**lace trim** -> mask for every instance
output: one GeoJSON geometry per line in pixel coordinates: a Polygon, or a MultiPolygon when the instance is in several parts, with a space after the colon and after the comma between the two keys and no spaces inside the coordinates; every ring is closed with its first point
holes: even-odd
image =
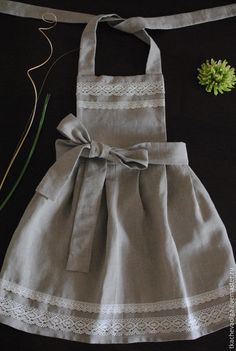
{"type": "Polygon", "coordinates": [[[121,83],[117,83],[113,84],[109,83],[106,84],[97,82],[77,82],[77,94],[89,95],[102,96],[110,96],[114,95],[119,96],[125,95],[128,96],[139,95],[137,96],[146,95],[153,95],[159,93],[164,93],[164,81],[147,81],[145,82],[121,83]]]}
{"type": "Polygon", "coordinates": [[[153,107],[164,106],[165,104],[165,100],[163,99],[152,99],[154,100],[149,100],[129,101],[112,101],[107,102],[103,101],[83,101],[77,100],[77,107],[81,108],[98,109],[133,109],[149,107],[153,107]]]}
{"type": "Polygon", "coordinates": [[[152,312],[164,310],[169,310],[181,308],[186,308],[190,306],[201,304],[228,295],[230,292],[229,285],[220,288],[187,298],[183,298],[149,303],[127,304],[100,304],[84,302],[68,299],[46,294],[38,291],[35,291],[6,280],[0,280],[0,286],[4,289],[19,295],[36,301],[74,310],[92,313],[129,313],[152,312]]]}
{"type": "Polygon", "coordinates": [[[16,319],[31,325],[37,325],[38,327],[45,328],[67,332],[72,332],[78,334],[98,335],[102,336],[107,335],[121,336],[126,335],[141,335],[159,333],[181,332],[194,330],[229,319],[229,303],[225,303],[209,307],[188,315],[184,315],[140,318],[114,319],[99,319],[83,318],[64,314],[48,312],[21,304],[6,298],[0,297],[0,314],[12,318],[16,319]]]}

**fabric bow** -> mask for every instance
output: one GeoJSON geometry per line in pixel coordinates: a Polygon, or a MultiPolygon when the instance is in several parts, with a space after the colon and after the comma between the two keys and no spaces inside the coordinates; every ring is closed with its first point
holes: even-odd
{"type": "Polygon", "coordinates": [[[141,170],[148,167],[148,150],[139,144],[133,145],[127,148],[120,148],[111,146],[92,140],[87,130],[79,118],[70,113],[57,125],[57,130],[69,139],[57,139],[55,143],[56,153],[56,161],[49,169],[35,190],[54,202],[57,199],[67,182],[74,174],[78,172],[81,157],[86,158],[86,166],[76,208],[72,231],[69,253],[66,269],[74,271],[89,272],[89,268],[91,259],[92,246],[102,194],[107,172],[107,162],[117,162],[128,168],[133,169],[141,170]]]}

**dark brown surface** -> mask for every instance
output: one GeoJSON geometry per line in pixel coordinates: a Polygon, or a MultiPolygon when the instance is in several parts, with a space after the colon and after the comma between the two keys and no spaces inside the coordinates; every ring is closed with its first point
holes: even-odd
{"type": "MultiPolygon", "coordinates": [[[[189,158],[189,164],[207,189],[228,231],[229,237],[235,252],[236,246],[235,230],[236,186],[235,144],[236,118],[236,89],[216,97],[212,94],[208,94],[196,83],[197,67],[208,58],[227,59],[232,66],[236,67],[235,37],[236,33],[236,17],[174,30],[149,31],[161,49],[163,70],[166,92],[166,117],[168,141],[186,141],[189,158]]],[[[33,90],[26,73],[27,69],[42,62],[48,54],[49,47],[37,28],[47,26],[43,21],[10,16],[0,14],[0,28],[1,46],[0,65],[1,69],[0,84],[0,140],[1,150],[0,175],[2,176],[12,155],[33,106],[33,90]]],[[[60,136],[56,129],[57,124],[67,114],[71,112],[75,114],[76,98],[75,94],[78,57],[78,51],[64,57],[55,65],[46,82],[38,107],[35,124],[16,162],[1,194],[1,202],[12,186],[32,143],[45,96],[49,92],[51,96],[45,122],[38,145],[26,173],[13,197],[0,213],[0,266],[13,233],[37,185],[55,158],[54,141],[60,136]]],[[[123,345],[90,345],[28,334],[0,324],[0,347],[21,350],[68,350],[158,350],[162,351],[191,350],[228,350],[229,336],[228,328],[219,331],[193,341],[186,341],[155,343],[143,343],[123,345]]],[[[124,17],[137,16],[161,16],[233,3],[233,1],[202,0],[198,1],[116,1],[112,0],[94,1],[83,0],[77,1],[39,1],[32,0],[23,2],[39,5],[97,14],[102,13],[116,13],[124,17]]],[[[110,28],[105,24],[100,24],[98,31],[98,47],[96,59],[96,73],[111,75],[130,75],[143,73],[149,47],[131,35],[125,34],[110,28]]],[[[80,24],[59,24],[48,33],[54,48],[53,58],[44,67],[32,74],[38,87],[54,59],[67,51],[79,47],[80,38],[84,25],[80,24]]]]}

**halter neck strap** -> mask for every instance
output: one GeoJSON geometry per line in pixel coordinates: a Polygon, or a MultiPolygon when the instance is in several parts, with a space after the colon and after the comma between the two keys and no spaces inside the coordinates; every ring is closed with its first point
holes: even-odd
{"type": "MultiPolygon", "coordinates": [[[[211,21],[220,20],[231,17],[236,16],[236,3],[232,3],[215,7],[191,11],[192,12],[181,13],[156,17],[134,17],[128,18],[124,24],[120,26],[120,29],[124,30],[128,22],[130,28],[132,27],[133,32],[136,32],[143,28],[152,29],[171,29],[194,25],[211,21]]],[[[96,15],[91,14],[46,7],[23,3],[18,1],[0,0],[0,13],[16,16],[28,18],[42,19],[42,15],[48,13],[52,13],[57,16],[57,21],[63,23],[87,23],[96,15]]],[[[101,21],[106,20],[106,17],[101,21]]]]}
{"type": "MultiPolygon", "coordinates": [[[[117,25],[117,20],[121,20],[118,22],[122,22],[124,21],[121,17],[116,14],[104,14],[95,16],[89,21],[84,30],[81,37],[80,46],[80,51],[78,67],[78,76],[89,75],[95,75],[95,65],[96,43],[97,43],[96,34],[97,27],[99,22],[104,19],[114,28],[116,29],[117,25]]],[[[160,51],[156,43],[146,31],[144,28],[135,32],[132,31],[132,26],[130,29],[128,24],[124,31],[128,33],[131,33],[146,43],[150,46],[148,57],[146,65],[146,73],[161,73],[161,60],[160,51]]]]}
{"type": "Polygon", "coordinates": [[[150,45],[149,55],[147,60],[146,69],[146,73],[161,73],[161,58],[159,48],[150,36],[145,29],[157,29],[162,30],[179,28],[228,18],[236,16],[236,3],[182,13],[164,16],[154,17],[132,17],[124,19],[115,14],[101,15],[97,16],[92,14],[69,11],[28,4],[15,1],[4,0],[0,0],[0,13],[17,16],[39,19],[46,18],[48,14],[54,14],[58,22],[69,23],[88,23],[81,39],[81,49],[79,61],[79,74],[95,74],[95,68],[94,64],[95,60],[96,44],[96,30],[98,21],[106,21],[110,25],[118,30],[133,34],[145,42],[150,45]]]}

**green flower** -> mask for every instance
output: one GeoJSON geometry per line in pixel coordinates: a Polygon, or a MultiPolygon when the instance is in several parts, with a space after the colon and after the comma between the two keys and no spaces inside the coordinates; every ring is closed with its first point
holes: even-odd
{"type": "Polygon", "coordinates": [[[221,61],[223,60],[218,60],[218,62],[211,58],[211,61],[207,60],[201,64],[201,67],[196,69],[200,72],[197,77],[200,85],[205,86],[205,90],[208,92],[213,92],[215,96],[220,92],[221,94],[225,92],[231,91],[235,84],[236,84],[236,80],[235,69],[229,66],[227,60],[221,61]]]}

